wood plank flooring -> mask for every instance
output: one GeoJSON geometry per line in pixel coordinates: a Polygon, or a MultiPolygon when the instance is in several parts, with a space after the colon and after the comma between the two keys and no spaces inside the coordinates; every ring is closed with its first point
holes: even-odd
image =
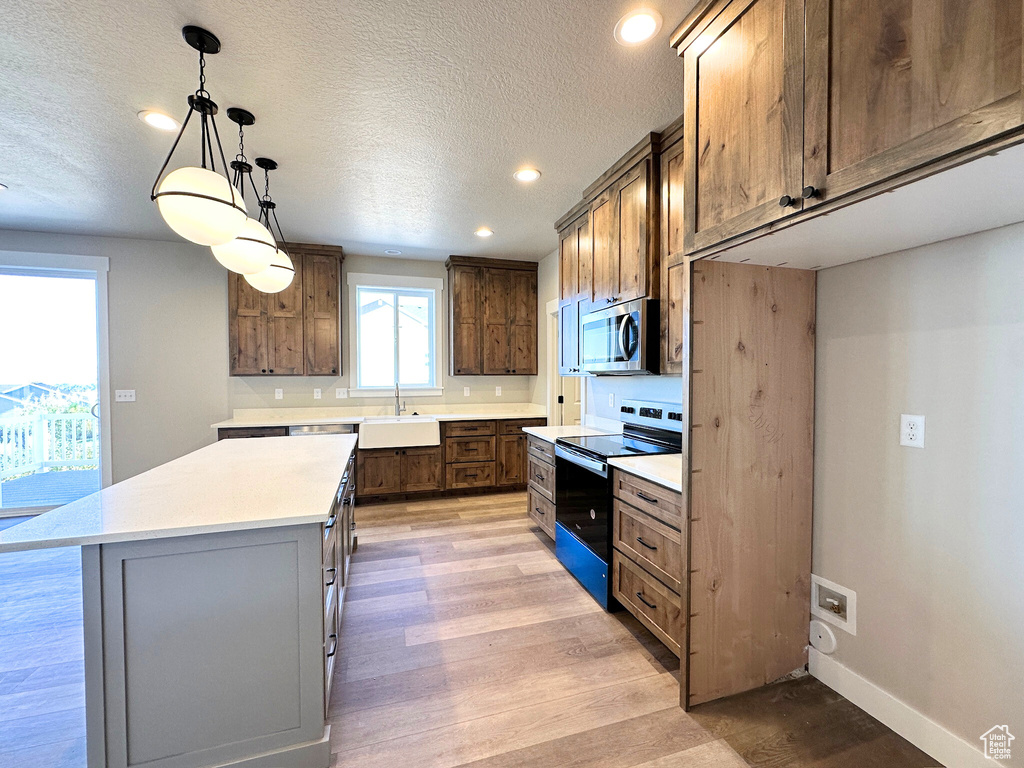
{"type": "MultiPolygon", "coordinates": [[[[604,614],[557,562],[550,543],[526,518],[524,493],[357,507],[359,537],[342,625],[331,712],[333,766],[532,768],[838,768],[922,768],[936,764],[892,732],[813,679],[805,678],[700,706],[688,715],[678,708],[678,660],[627,613],[604,614]]],[[[0,555],[0,768],[85,768],[81,622],[80,550],[68,549],[0,555]]]]}

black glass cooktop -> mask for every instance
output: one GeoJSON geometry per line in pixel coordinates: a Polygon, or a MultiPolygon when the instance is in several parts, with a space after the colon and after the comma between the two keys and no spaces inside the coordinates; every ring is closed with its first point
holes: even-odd
{"type": "Polygon", "coordinates": [[[574,448],[598,458],[638,455],[671,454],[680,453],[680,449],[661,445],[651,442],[623,435],[607,435],[603,436],[569,437],[558,438],[556,442],[574,448]]]}

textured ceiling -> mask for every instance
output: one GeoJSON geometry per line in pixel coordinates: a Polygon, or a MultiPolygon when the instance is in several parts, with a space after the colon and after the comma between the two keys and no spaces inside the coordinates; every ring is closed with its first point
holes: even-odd
{"type": "MultiPolygon", "coordinates": [[[[281,166],[271,180],[286,238],[340,244],[356,253],[374,254],[395,246],[411,257],[436,258],[455,253],[538,259],[556,247],[552,223],[579,200],[582,189],[649,131],[663,128],[682,112],[682,65],[666,41],[695,0],[658,0],[665,22],[657,37],[641,47],[624,49],[611,38],[614,25],[639,0],[446,0],[365,0],[341,3],[322,0],[175,2],[91,0],[0,0],[4,31],[0,52],[0,179],[11,189],[0,194],[0,228],[174,239],[149,200],[149,190],[172,136],[145,126],[135,114],[152,107],[182,118],[197,77],[197,54],[182,41],[179,28],[191,22],[219,35],[224,50],[207,60],[208,88],[221,107],[220,131],[229,160],[236,150],[234,125],[222,115],[228,105],[254,111],[258,123],[247,131],[247,154],[272,156],[281,166]],[[521,185],[510,174],[522,164],[540,168],[544,176],[532,185],[521,185]],[[496,234],[486,241],[471,234],[484,224],[496,234]]],[[[198,140],[192,136],[174,163],[195,162],[198,140]]]]}

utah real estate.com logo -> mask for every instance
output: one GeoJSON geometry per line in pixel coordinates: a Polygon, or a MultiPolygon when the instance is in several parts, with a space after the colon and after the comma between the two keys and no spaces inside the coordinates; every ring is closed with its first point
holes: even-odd
{"type": "Polygon", "coordinates": [[[985,745],[984,750],[984,754],[987,758],[995,760],[1009,760],[1011,757],[1011,742],[1016,738],[1010,733],[1007,725],[996,725],[980,737],[985,745]]]}

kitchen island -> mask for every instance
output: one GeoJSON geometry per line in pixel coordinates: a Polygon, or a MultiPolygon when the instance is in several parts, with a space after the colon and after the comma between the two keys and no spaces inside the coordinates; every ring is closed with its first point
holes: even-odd
{"type": "Polygon", "coordinates": [[[355,439],[354,435],[221,441],[0,533],[0,552],[70,546],[82,546],[88,766],[106,767],[203,768],[208,766],[325,767],[330,763],[329,727],[325,718],[346,576],[347,556],[352,547],[355,439]]]}

